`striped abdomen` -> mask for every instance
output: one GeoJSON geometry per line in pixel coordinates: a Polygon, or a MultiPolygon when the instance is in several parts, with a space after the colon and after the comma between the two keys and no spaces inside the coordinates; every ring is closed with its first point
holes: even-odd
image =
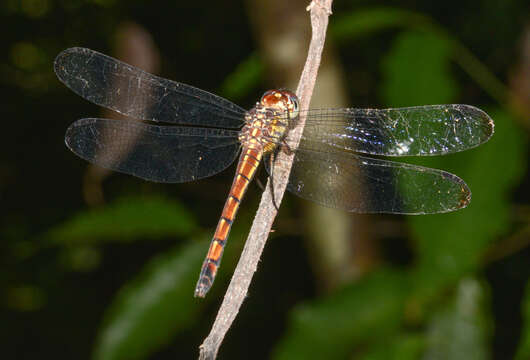
{"type": "Polygon", "coordinates": [[[250,182],[255,174],[263,155],[262,150],[248,147],[243,149],[242,153],[239,160],[236,174],[231,187],[229,195],[225,203],[221,217],[219,221],[208,252],[202,266],[200,276],[195,291],[195,297],[204,297],[213,283],[218,267],[219,267],[225,244],[233,222],[241,201],[247,189],[250,182]]]}

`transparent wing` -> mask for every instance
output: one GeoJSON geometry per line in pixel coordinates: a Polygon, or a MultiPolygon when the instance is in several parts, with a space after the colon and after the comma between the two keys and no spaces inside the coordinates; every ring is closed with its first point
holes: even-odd
{"type": "Polygon", "coordinates": [[[299,196],[325,206],[360,213],[426,214],[449,212],[467,206],[471,198],[471,193],[464,181],[454,175],[444,171],[402,163],[371,158],[345,153],[326,153],[300,150],[296,152],[287,190],[299,196]]]}
{"type": "Polygon", "coordinates": [[[493,121],[486,113],[479,109],[469,105],[451,104],[389,109],[313,109],[307,111],[307,118],[303,136],[303,146],[308,150],[334,152],[346,150],[375,155],[398,156],[415,156],[440,155],[457,152],[475,147],[486,141],[492,136],[494,129],[493,121]]]}
{"type": "Polygon", "coordinates": [[[225,99],[194,87],[155,76],[137,68],[105,55],[85,48],[70,48],[62,52],[56,57],[54,65],[55,71],[59,79],[68,87],[82,97],[96,104],[137,119],[166,122],[170,123],[231,128],[241,127],[245,110],[225,99]]]}
{"type": "Polygon", "coordinates": [[[223,170],[233,162],[237,155],[240,146],[237,137],[238,132],[230,130],[173,126],[169,127],[147,124],[138,122],[92,118],[77,120],[67,130],[65,138],[66,145],[76,154],[82,158],[102,167],[128,174],[150,181],[170,183],[186,182],[210,176],[223,170]]]}

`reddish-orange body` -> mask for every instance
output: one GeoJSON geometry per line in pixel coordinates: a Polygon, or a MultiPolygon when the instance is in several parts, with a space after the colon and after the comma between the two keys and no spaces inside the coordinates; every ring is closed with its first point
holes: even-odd
{"type": "Polygon", "coordinates": [[[298,100],[295,94],[289,91],[270,90],[264,94],[255,107],[246,113],[244,126],[239,137],[242,146],[242,150],[233,182],[210,246],[209,250],[202,266],[200,276],[195,291],[195,296],[204,297],[212,284],[219,266],[227,238],[241,201],[247,189],[250,182],[253,178],[264,154],[274,151],[286,135],[289,120],[298,117],[298,100]]]}

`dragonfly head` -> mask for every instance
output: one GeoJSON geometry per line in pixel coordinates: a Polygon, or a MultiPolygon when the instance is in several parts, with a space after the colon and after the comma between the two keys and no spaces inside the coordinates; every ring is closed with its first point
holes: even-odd
{"type": "Polygon", "coordinates": [[[270,90],[265,92],[260,101],[261,105],[267,108],[270,108],[284,112],[288,112],[290,120],[297,117],[299,113],[299,101],[297,96],[293,92],[286,90],[270,90]]]}

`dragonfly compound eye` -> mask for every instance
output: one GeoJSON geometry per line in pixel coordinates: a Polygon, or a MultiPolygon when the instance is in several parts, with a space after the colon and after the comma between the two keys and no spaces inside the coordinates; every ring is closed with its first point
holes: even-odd
{"type": "Polygon", "coordinates": [[[289,118],[297,118],[299,110],[299,105],[298,97],[293,92],[286,90],[270,90],[265,92],[260,101],[261,105],[267,108],[271,108],[289,112],[289,118]]]}

